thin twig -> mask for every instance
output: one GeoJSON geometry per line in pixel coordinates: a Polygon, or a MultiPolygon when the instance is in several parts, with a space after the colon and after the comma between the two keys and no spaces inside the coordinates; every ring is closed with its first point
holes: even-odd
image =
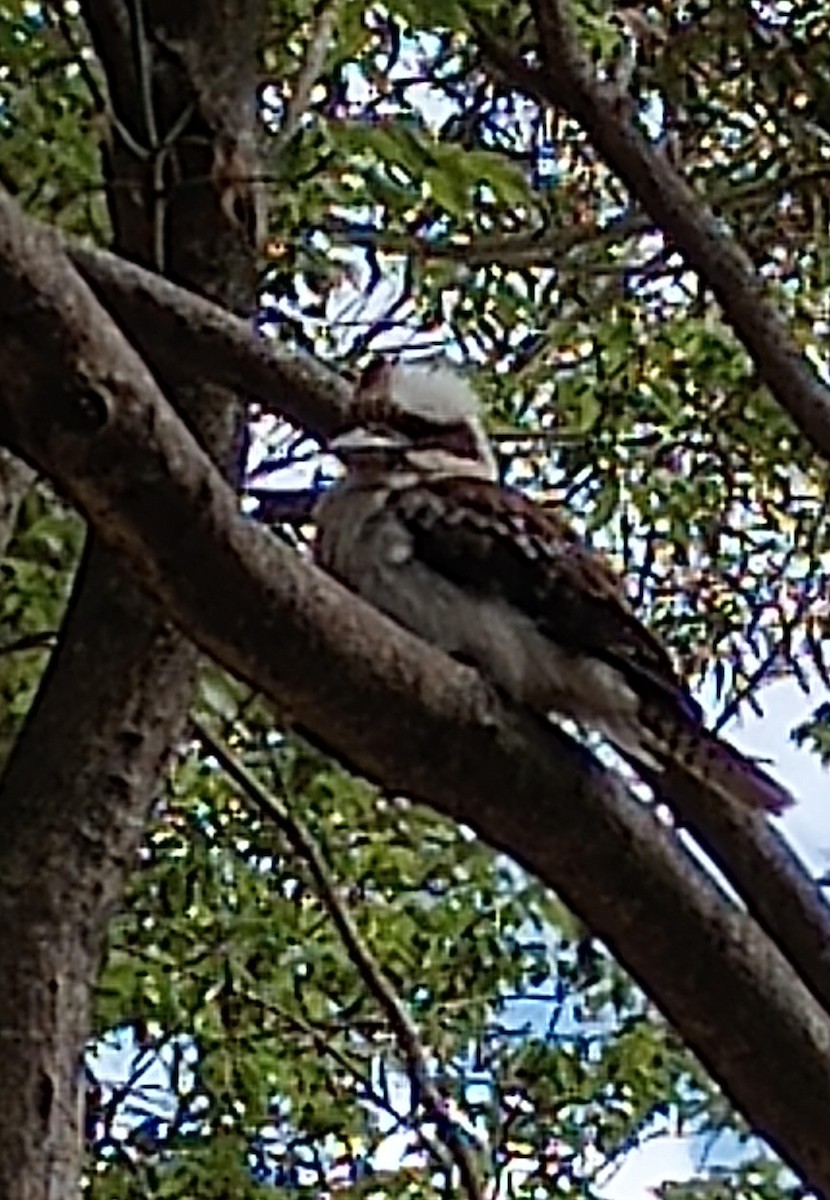
{"type": "Polygon", "coordinates": [[[324,70],[326,57],[332,38],[335,20],[339,6],[339,0],[333,1],[319,13],[307,47],[305,58],[286,106],[283,122],[274,139],[272,153],[277,160],[294,136],[301,120],[309,106],[313,89],[324,70]]]}
{"type": "Polygon", "coordinates": [[[348,910],[342,903],[320,847],[309,830],[279,798],[264,789],[254,775],[197,719],[192,717],[191,722],[196,734],[206,749],[260,812],[276,823],[307,867],[326,910],[365,986],[384,1012],[404,1054],[413,1088],[457,1167],[463,1188],[471,1200],[484,1200],[484,1190],[471,1155],[447,1119],[445,1101],[432,1079],[427,1055],[415,1025],[384,972],[382,965],[365,942],[348,910]]]}
{"type": "Polygon", "coordinates": [[[152,87],[152,73],[147,35],[144,21],[143,0],[132,0],[134,44],[136,70],[141,97],[141,105],[144,115],[145,130],[150,151],[153,155],[158,150],[160,143],[153,102],[152,87]]]}
{"type": "Polygon", "coordinates": [[[72,60],[77,67],[87,87],[96,109],[101,113],[107,112],[109,107],[106,96],[99,86],[98,81],[93,73],[71,26],[67,19],[60,0],[47,0],[46,9],[50,11],[57,27],[72,56],[72,60]]]}
{"type": "Polygon", "coordinates": [[[60,4],[60,0],[47,0],[47,6],[54,16],[57,27],[68,47],[91,96],[94,106],[99,113],[104,114],[129,150],[141,161],[145,161],[151,156],[148,148],[138,143],[129,130],[119,119],[114,111],[108,95],[100,86],[83,53],[83,47],[79,44],[71,27],[66,20],[60,4]]]}
{"type": "Polygon", "coordinates": [[[58,632],[46,630],[21,636],[0,646],[0,657],[16,653],[32,650],[39,650],[53,648],[56,644],[58,632]]]}
{"type": "MultiPolygon", "coordinates": [[[[620,243],[625,239],[654,232],[658,228],[653,217],[639,209],[627,212],[599,227],[579,226],[539,230],[528,233],[498,233],[440,241],[387,232],[341,220],[335,220],[321,227],[337,245],[358,245],[389,253],[414,254],[421,262],[455,260],[469,267],[493,264],[531,267],[549,264],[562,267],[564,254],[581,247],[598,248],[620,243]]],[[[830,178],[830,166],[820,163],[783,178],[753,180],[698,194],[701,205],[720,212],[726,212],[766,200],[774,200],[793,191],[800,183],[830,178]]]]}
{"type": "MultiPolygon", "coordinates": [[[[753,702],[753,694],[780,657],[781,650],[803,619],[812,602],[820,597],[821,585],[818,597],[808,586],[803,589],[791,615],[781,622],[781,636],[758,666],[744,682],[743,686],[736,686],[731,697],[719,715],[713,727],[715,732],[719,732],[737,713],[744,701],[753,702]]],[[[830,496],[826,496],[822,503],[806,545],[801,547],[794,542],[787,555],[788,559],[800,552],[812,557],[815,553],[821,532],[824,528],[830,506],[830,496]]],[[[782,567],[782,575],[786,567],[785,563],[782,567]]]]}
{"type": "Polygon", "coordinates": [[[333,1045],[331,1037],[322,1029],[315,1027],[310,1021],[275,1004],[267,1005],[260,1001],[256,1001],[262,1011],[294,1027],[295,1031],[305,1033],[312,1041],[318,1053],[330,1057],[352,1076],[361,1089],[365,1099],[392,1119],[394,1124],[387,1129],[387,1135],[409,1128],[420,1145],[446,1168],[452,1165],[444,1145],[431,1138],[420,1125],[408,1126],[406,1119],[372,1083],[371,1078],[363,1072],[360,1065],[351,1061],[346,1054],[333,1045]]]}

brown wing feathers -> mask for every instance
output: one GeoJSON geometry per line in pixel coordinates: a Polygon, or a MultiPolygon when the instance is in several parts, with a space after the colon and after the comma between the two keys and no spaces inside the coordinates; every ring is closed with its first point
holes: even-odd
{"type": "Polygon", "coordinates": [[[397,496],[398,515],[412,535],[417,556],[456,582],[492,595],[495,590],[537,622],[542,633],[564,648],[603,659],[622,671],[638,691],[654,692],[679,704],[689,716],[698,717],[700,712],[675,673],[667,652],[630,611],[616,576],[602,560],[581,544],[570,528],[556,514],[540,508],[517,492],[482,481],[443,479],[406,489],[397,496]]]}

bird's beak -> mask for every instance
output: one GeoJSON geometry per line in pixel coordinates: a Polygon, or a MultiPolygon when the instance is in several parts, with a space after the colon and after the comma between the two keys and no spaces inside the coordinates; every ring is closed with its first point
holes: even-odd
{"type": "Polygon", "coordinates": [[[362,426],[358,426],[344,431],[330,440],[328,448],[333,454],[345,461],[365,456],[396,452],[407,448],[409,442],[404,438],[389,432],[362,426]]]}

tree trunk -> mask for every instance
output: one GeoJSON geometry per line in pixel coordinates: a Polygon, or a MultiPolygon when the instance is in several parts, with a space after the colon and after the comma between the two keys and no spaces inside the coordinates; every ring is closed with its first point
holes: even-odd
{"type": "MultiPolygon", "coordinates": [[[[197,652],[161,619],[151,602],[127,579],[106,550],[89,538],[59,643],[0,785],[0,882],[0,1032],[3,1042],[5,1112],[0,1128],[0,1194],[7,1200],[66,1200],[77,1192],[82,1159],[82,1054],[90,1029],[91,997],[107,920],[120,899],[167,756],[186,718],[197,666],[197,652]]],[[[87,0],[82,8],[109,85],[114,122],[105,154],[115,249],[239,311],[251,312],[255,302],[255,196],[246,181],[252,176],[258,44],[264,22],[264,0],[213,0],[194,7],[152,0],[143,6],[116,0],[87,0]]],[[[229,477],[238,471],[241,413],[235,395],[197,381],[158,374],[170,398],[229,477]]]]}

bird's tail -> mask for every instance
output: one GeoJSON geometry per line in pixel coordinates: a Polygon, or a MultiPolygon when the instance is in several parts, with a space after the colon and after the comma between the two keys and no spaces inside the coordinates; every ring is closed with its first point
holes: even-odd
{"type": "Polygon", "coordinates": [[[779,814],[794,803],[789,792],[752,760],[695,721],[687,713],[666,711],[656,704],[645,704],[639,715],[648,732],[647,746],[651,758],[656,760],[662,770],[678,769],[702,785],[754,809],[779,814]]]}

